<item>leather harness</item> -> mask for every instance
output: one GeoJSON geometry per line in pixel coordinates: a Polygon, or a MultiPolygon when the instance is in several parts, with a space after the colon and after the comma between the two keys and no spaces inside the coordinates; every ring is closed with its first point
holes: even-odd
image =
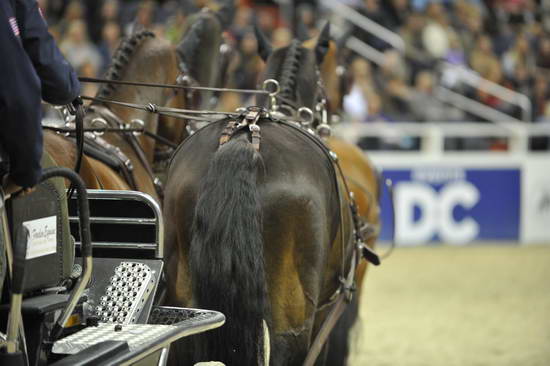
{"type": "MultiPolygon", "coordinates": [[[[114,169],[121,173],[128,183],[133,189],[138,190],[135,175],[133,163],[119,148],[109,143],[102,138],[92,133],[86,133],[86,136],[91,138],[89,140],[94,141],[96,144],[109,153],[123,164],[118,164],[114,169]]],[[[122,134],[127,142],[129,143],[154,185],[157,193],[162,200],[163,195],[163,188],[160,180],[156,178],[141,146],[135,134],[131,132],[122,134]]],[[[90,111],[98,113],[108,123],[122,129],[127,125],[115,114],[105,106],[95,105],[89,107],[90,111]]]]}
{"type": "Polygon", "coordinates": [[[344,277],[345,263],[342,267],[342,274],[339,279],[340,285],[330,298],[329,302],[318,307],[316,312],[327,306],[332,306],[331,310],[324,321],[309,350],[303,365],[308,366],[313,366],[335,325],[344,311],[347,304],[351,302],[356,287],[355,280],[356,269],[361,257],[376,265],[380,264],[380,257],[365,244],[367,232],[362,227],[357,210],[357,206],[338,161],[336,154],[331,151],[319,137],[311,133],[311,130],[303,128],[292,122],[272,118],[266,109],[259,107],[250,107],[237,118],[229,120],[219,139],[219,148],[228,142],[236,132],[248,128],[251,135],[251,144],[259,152],[261,138],[259,122],[266,120],[277,122],[294,129],[308,138],[322,150],[331,163],[335,185],[341,208],[343,197],[340,192],[338,180],[339,174],[349,199],[349,206],[354,228],[353,235],[350,236],[350,241],[346,247],[345,240],[343,214],[339,210],[342,241],[342,260],[345,261],[346,248],[353,245],[348,272],[344,277]]]}

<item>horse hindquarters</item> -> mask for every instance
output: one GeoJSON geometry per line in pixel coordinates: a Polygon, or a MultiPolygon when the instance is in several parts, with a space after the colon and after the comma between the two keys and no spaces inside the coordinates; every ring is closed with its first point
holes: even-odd
{"type": "Polygon", "coordinates": [[[194,302],[198,307],[220,311],[226,315],[226,324],[221,328],[196,337],[195,361],[218,360],[229,366],[254,366],[263,364],[263,321],[265,317],[266,301],[265,273],[263,256],[262,221],[262,213],[256,181],[258,169],[262,164],[261,156],[248,141],[241,139],[233,139],[218,150],[211,161],[206,175],[201,182],[193,223],[189,256],[194,302]]]}

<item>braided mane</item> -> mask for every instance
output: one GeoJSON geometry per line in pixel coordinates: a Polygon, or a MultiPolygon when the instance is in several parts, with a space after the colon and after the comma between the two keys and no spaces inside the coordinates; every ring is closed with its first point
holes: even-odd
{"type": "MultiPolygon", "coordinates": [[[[129,37],[124,38],[114,53],[112,62],[106,73],[104,78],[110,80],[120,80],[122,71],[128,64],[132,56],[139,47],[146,39],[155,37],[154,33],[147,30],[143,30],[133,34],[129,37]]],[[[109,97],[116,89],[118,85],[110,84],[103,84],[98,91],[96,96],[102,98],[109,97]]]]}
{"type": "Polygon", "coordinates": [[[292,100],[294,99],[297,84],[296,81],[298,75],[298,71],[300,66],[300,58],[301,54],[300,43],[298,40],[293,40],[288,48],[284,62],[282,66],[281,77],[280,81],[281,89],[281,97],[283,97],[292,100]]]}

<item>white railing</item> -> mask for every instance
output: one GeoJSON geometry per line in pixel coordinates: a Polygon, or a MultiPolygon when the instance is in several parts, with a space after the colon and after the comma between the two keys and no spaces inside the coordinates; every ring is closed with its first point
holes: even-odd
{"type": "Polygon", "coordinates": [[[460,109],[469,113],[493,122],[497,123],[502,121],[521,122],[521,121],[496,109],[492,108],[473,99],[466,97],[463,95],[455,92],[443,86],[436,86],[434,94],[435,98],[452,105],[460,109]]]}
{"type": "Polygon", "coordinates": [[[344,18],[355,25],[372,34],[391,45],[394,48],[401,52],[405,52],[405,43],[400,35],[384,27],[364,16],[352,8],[337,1],[333,0],[321,0],[322,4],[332,12],[332,13],[344,18]]]}
{"type": "MultiPolygon", "coordinates": [[[[508,141],[507,151],[493,152],[497,154],[529,154],[529,138],[536,136],[550,136],[550,123],[543,123],[528,125],[521,122],[502,122],[498,124],[490,124],[471,122],[456,123],[452,122],[432,122],[428,123],[400,122],[363,123],[343,122],[333,128],[334,134],[356,145],[363,137],[377,137],[382,139],[395,140],[408,137],[415,137],[420,138],[420,152],[436,158],[445,154],[469,153],[472,151],[444,151],[445,138],[467,138],[492,137],[503,138],[508,141]]],[[[400,153],[419,153],[419,151],[400,151],[400,153]]],[[[550,150],[536,154],[548,154],[550,159],[550,150]]],[[[387,154],[393,152],[383,151],[387,154]]]]}
{"type": "Polygon", "coordinates": [[[532,107],[530,99],[525,95],[504,87],[480,76],[472,70],[463,66],[454,65],[446,62],[442,63],[443,72],[450,70],[456,74],[458,80],[494,96],[506,102],[519,107],[522,111],[521,119],[525,122],[528,122],[532,120],[532,107]]]}
{"type": "MultiPolygon", "coordinates": [[[[362,41],[352,35],[346,37],[346,41],[345,46],[349,49],[355,52],[370,61],[377,65],[383,65],[384,61],[384,54],[381,52],[362,41]]],[[[344,36],[344,32],[341,28],[336,25],[331,25],[331,34],[335,39],[344,36]]]]}

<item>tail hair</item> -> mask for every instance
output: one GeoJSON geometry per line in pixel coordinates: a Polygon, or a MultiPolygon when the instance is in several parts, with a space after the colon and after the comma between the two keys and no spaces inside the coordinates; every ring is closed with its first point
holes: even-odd
{"type": "Polygon", "coordinates": [[[220,311],[226,315],[226,324],[220,328],[206,333],[196,338],[195,357],[197,361],[217,360],[229,365],[249,366],[264,365],[263,322],[267,312],[266,287],[263,248],[262,225],[262,209],[257,184],[258,171],[263,167],[263,161],[260,155],[247,140],[235,138],[222,146],[216,153],[202,182],[195,211],[190,252],[190,265],[195,305],[202,308],[220,311]]]}

